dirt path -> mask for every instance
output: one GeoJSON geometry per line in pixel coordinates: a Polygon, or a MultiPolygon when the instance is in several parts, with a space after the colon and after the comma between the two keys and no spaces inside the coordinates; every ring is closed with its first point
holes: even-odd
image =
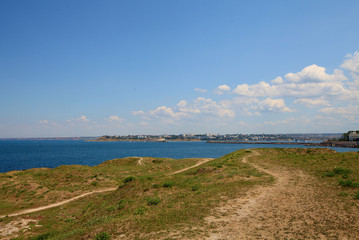
{"type": "MultiPolygon", "coordinates": [[[[78,199],[92,194],[105,192],[112,191],[116,190],[118,188],[107,188],[105,189],[101,189],[90,192],[84,193],[78,196],[59,202],[55,203],[45,206],[29,209],[6,215],[0,215],[0,219],[6,217],[20,216],[21,215],[40,211],[55,207],[57,207],[68,203],[78,199]]],[[[214,159],[212,158],[205,158],[196,164],[192,166],[182,169],[170,174],[171,175],[173,175],[187,170],[198,166],[214,159]]],[[[140,165],[144,165],[142,156],[137,158],[139,158],[137,164],[140,165]]]]}
{"type": "MultiPolygon", "coordinates": [[[[259,170],[274,176],[276,180],[274,184],[269,186],[261,186],[251,190],[243,197],[227,201],[221,206],[213,211],[213,216],[207,217],[206,220],[210,229],[206,238],[211,240],[218,239],[313,239],[355,239],[359,236],[358,223],[358,211],[348,211],[348,206],[336,196],[334,192],[324,186],[315,178],[306,174],[299,170],[270,165],[258,165],[251,163],[250,164],[259,170]]],[[[256,151],[251,149],[253,154],[241,160],[247,163],[248,157],[261,155],[256,151]]]]}
{"type": "Polygon", "coordinates": [[[112,191],[116,190],[118,188],[107,188],[105,189],[101,189],[90,192],[84,193],[80,195],[63,201],[55,203],[45,206],[29,209],[25,210],[15,213],[0,216],[0,219],[6,217],[6,216],[10,217],[17,216],[21,215],[35,212],[40,211],[51,208],[55,207],[60,206],[78,199],[89,195],[97,193],[101,193],[105,192],[112,191]]]}
{"type": "Polygon", "coordinates": [[[214,159],[215,158],[204,158],[202,159],[196,164],[192,166],[179,170],[168,175],[173,175],[183,172],[192,168],[194,168],[205,163],[214,159]]]}
{"type": "Polygon", "coordinates": [[[143,160],[143,158],[141,157],[136,157],[139,158],[137,164],[140,165],[144,165],[143,160]]]}

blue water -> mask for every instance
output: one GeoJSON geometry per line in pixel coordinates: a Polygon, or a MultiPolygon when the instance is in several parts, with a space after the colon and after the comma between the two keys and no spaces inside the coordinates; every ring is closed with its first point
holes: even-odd
{"type": "MultiPolygon", "coordinates": [[[[162,143],[150,142],[96,142],[52,140],[23,140],[19,141],[13,140],[4,140],[0,142],[0,172],[5,172],[13,170],[23,170],[31,168],[44,167],[48,167],[53,168],[62,165],[69,165],[76,164],[94,166],[111,159],[133,156],[146,157],[163,157],[176,159],[201,157],[208,158],[216,158],[232,152],[239,149],[253,148],[294,147],[302,148],[307,146],[300,145],[296,146],[292,145],[254,144],[222,144],[199,142],[166,142],[162,143]]],[[[358,149],[346,148],[330,148],[339,152],[352,151],[358,151],[358,149]]]]}

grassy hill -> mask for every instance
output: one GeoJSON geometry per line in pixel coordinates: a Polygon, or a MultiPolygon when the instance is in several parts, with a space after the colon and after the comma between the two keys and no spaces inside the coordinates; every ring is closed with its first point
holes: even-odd
{"type": "MultiPolygon", "coordinates": [[[[0,174],[0,215],[8,215],[22,210],[46,205],[68,199],[95,190],[116,187],[114,191],[92,194],[55,208],[13,217],[4,217],[0,219],[0,228],[9,229],[17,224],[17,229],[10,234],[1,233],[4,239],[202,239],[210,236],[212,232],[216,232],[218,226],[209,224],[206,217],[218,214],[218,209],[226,202],[246,196],[254,189],[275,186],[276,177],[268,172],[272,167],[277,166],[294,171],[301,171],[317,180],[311,182],[314,187],[330,191],[332,198],[325,201],[340,201],[343,205],[342,211],[359,211],[359,152],[339,153],[326,149],[258,149],[256,150],[240,150],[219,158],[208,161],[196,167],[174,174],[174,172],[193,166],[203,159],[183,159],[179,160],[159,158],[139,158],[135,157],[111,160],[94,167],[73,165],[69,166],[61,166],[54,169],[32,169],[24,171],[16,171],[0,174]]],[[[357,215],[350,216],[354,219],[353,226],[358,223],[357,215]]],[[[226,211],[220,214],[226,215],[226,211]]]]}

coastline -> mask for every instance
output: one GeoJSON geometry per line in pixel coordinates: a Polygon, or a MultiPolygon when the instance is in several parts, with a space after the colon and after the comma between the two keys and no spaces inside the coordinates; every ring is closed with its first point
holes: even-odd
{"type": "Polygon", "coordinates": [[[264,144],[283,145],[297,145],[312,146],[331,147],[338,147],[355,148],[359,148],[359,142],[353,141],[330,141],[318,143],[297,142],[268,142],[244,141],[237,142],[235,141],[208,141],[205,143],[214,143],[233,144],[264,144]]]}
{"type": "Polygon", "coordinates": [[[195,139],[175,139],[171,140],[163,139],[105,139],[96,139],[94,140],[88,140],[85,142],[199,142],[203,140],[195,139]]]}

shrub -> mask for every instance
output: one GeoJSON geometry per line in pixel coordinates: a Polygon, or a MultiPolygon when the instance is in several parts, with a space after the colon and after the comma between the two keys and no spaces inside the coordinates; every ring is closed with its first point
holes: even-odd
{"type": "Polygon", "coordinates": [[[324,176],[329,177],[334,177],[335,176],[334,172],[330,171],[330,172],[325,173],[324,176]]]}
{"type": "Polygon", "coordinates": [[[164,162],[160,159],[155,159],[151,161],[153,162],[151,163],[154,163],[158,164],[164,162]]]}
{"type": "Polygon", "coordinates": [[[131,176],[124,178],[123,182],[124,180],[124,183],[127,183],[135,180],[135,177],[134,176],[131,176]]]}
{"type": "Polygon", "coordinates": [[[339,185],[345,187],[359,187],[359,184],[354,182],[350,180],[339,180],[339,185]]]}
{"type": "Polygon", "coordinates": [[[107,213],[108,212],[114,212],[116,210],[116,206],[113,205],[106,208],[107,213]]]}
{"type": "Polygon", "coordinates": [[[157,205],[162,201],[158,198],[149,198],[147,201],[147,205],[151,206],[153,205],[157,205]]]}
{"type": "Polygon", "coordinates": [[[333,169],[333,172],[336,174],[349,174],[352,172],[350,171],[352,170],[339,167],[337,167],[333,169]]]}
{"type": "Polygon", "coordinates": [[[138,207],[135,211],[135,215],[143,215],[145,213],[146,209],[143,207],[138,207]]]}
{"type": "Polygon", "coordinates": [[[165,182],[164,184],[163,182],[163,187],[167,188],[171,188],[174,184],[171,182],[165,182]]]}
{"type": "Polygon", "coordinates": [[[51,236],[51,234],[49,233],[44,233],[46,234],[41,234],[35,237],[31,238],[33,240],[45,240],[50,238],[51,236]]]}
{"type": "Polygon", "coordinates": [[[111,239],[111,237],[108,233],[104,232],[99,232],[101,233],[98,233],[95,237],[96,240],[107,240],[111,239]]]}
{"type": "Polygon", "coordinates": [[[127,201],[123,199],[121,199],[118,203],[117,209],[120,210],[124,209],[127,203],[127,201]]]}
{"type": "Polygon", "coordinates": [[[195,185],[191,187],[192,192],[193,191],[196,191],[200,189],[200,186],[199,185],[195,185]]]}

